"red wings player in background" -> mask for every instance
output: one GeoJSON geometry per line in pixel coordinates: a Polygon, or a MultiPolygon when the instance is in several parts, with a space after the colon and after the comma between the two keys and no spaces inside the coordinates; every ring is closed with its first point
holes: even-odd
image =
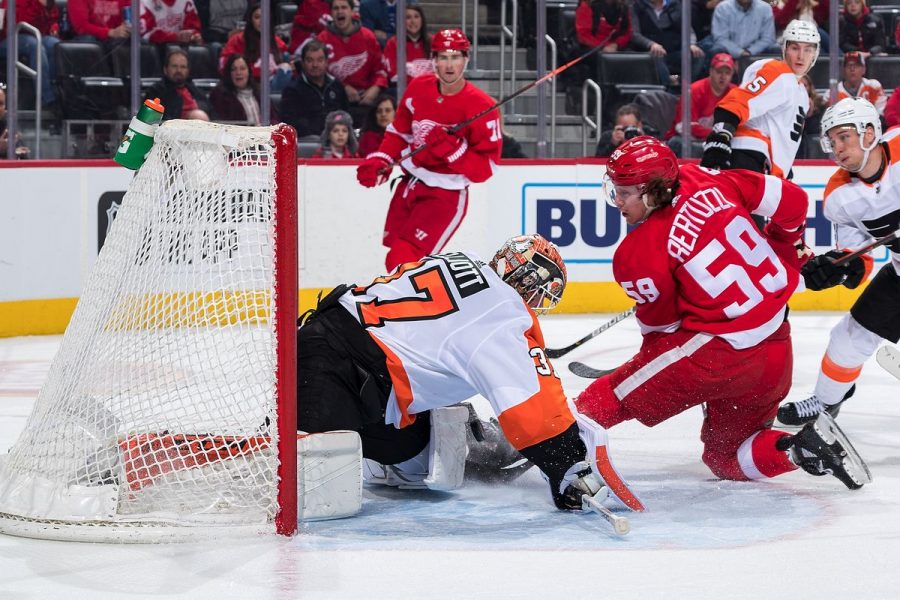
{"type": "Polygon", "coordinates": [[[493,106],[493,99],[465,79],[464,72],[468,61],[469,41],[459,29],[447,29],[434,34],[431,47],[435,73],[422,75],[411,81],[400,102],[394,122],[388,127],[379,150],[369,155],[357,170],[357,177],[362,186],[371,187],[384,183],[390,173],[389,166],[414,149],[424,144],[426,149],[401,161],[404,175],[393,196],[386,219],[383,243],[389,248],[385,265],[389,271],[398,265],[440,251],[458,228],[467,210],[469,185],[490,179],[501,153],[502,137],[499,112],[493,111],[453,134],[447,129],[493,106]]]}
{"type": "Polygon", "coordinates": [[[680,169],[672,150],[654,138],[643,136],[628,141],[613,153],[608,163],[606,188],[632,229],[619,246],[613,258],[613,277],[637,303],[636,313],[644,338],[639,353],[612,373],[594,382],[575,400],[578,410],[608,428],[631,418],[651,427],[693,406],[705,403],[706,411],[701,433],[703,460],[716,476],[734,481],[773,477],[801,467],[815,475],[832,474],[853,490],[869,481],[868,471],[830,416],[826,414],[793,436],[770,428],[780,402],[786,395],[791,384],[792,353],[786,303],[800,281],[799,269],[805,257],[803,238],[808,199],[800,187],[778,178],[743,170],[719,172],[688,164],[680,169]],[[762,234],[751,221],[751,212],[772,219],[762,234]]]}

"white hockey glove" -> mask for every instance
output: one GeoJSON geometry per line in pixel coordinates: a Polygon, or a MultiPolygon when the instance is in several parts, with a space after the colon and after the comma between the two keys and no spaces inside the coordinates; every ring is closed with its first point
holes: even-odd
{"type": "Polygon", "coordinates": [[[602,480],[593,470],[587,461],[580,461],[571,466],[557,485],[551,482],[551,490],[554,502],[560,510],[582,510],[582,497],[586,494],[592,497],[599,502],[604,500],[608,495],[608,489],[602,480]]]}

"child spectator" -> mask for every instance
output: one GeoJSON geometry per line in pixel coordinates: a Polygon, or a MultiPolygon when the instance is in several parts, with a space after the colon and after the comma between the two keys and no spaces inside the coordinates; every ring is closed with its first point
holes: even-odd
{"type": "Polygon", "coordinates": [[[290,54],[295,54],[297,50],[303,43],[319,34],[331,21],[330,6],[327,0],[302,0],[294,17],[289,48],[290,54]]]}
{"type": "MultiPolygon", "coordinates": [[[[249,64],[242,55],[234,54],[229,57],[226,63],[224,72],[217,86],[211,91],[209,99],[212,113],[211,118],[217,121],[231,121],[257,126],[262,124],[259,95],[259,87],[256,81],[251,78],[249,64]]],[[[270,109],[271,123],[279,122],[274,106],[270,109]]]]}
{"type": "Polygon", "coordinates": [[[321,145],[313,155],[313,158],[333,159],[338,158],[358,158],[358,145],[350,114],[344,111],[333,111],[326,116],[326,123],[322,134],[321,145]]]}
{"type": "MultiPolygon", "coordinates": [[[[255,81],[260,82],[263,69],[263,61],[260,55],[262,20],[262,11],[258,2],[253,2],[248,7],[245,13],[246,24],[244,30],[231,37],[222,50],[220,57],[220,71],[224,69],[225,64],[230,56],[237,54],[244,56],[252,66],[252,73],[255,81]]],[[[293,68],[290,63],[286,62],[287,45],[274,34],[274,20],[270,29],[270,54],[268,58],[266,70],[269,77],[271,92],[281,92],[293,78],[293,68]]]]}
{"type": "Polygon", "coordinates": [[[362,128],[359,143],[359,155],[364,157],[373,152],[377,151],[381,144],[386,128],[394,120],[396,113],[396,102],[393,96],[382,94],[378,99],[376,105],[371,108],[367,115],[362,128]]]}
{"type": "MultiPolygon", "coordinates": [[[[408,81],[422,74],[434,72],[431,57],[431,39],[427,32],[427,24],[423,9],[419,5],[407,6],[405,20],[407,37],[406,46],[406,72],[408,81]]],[[[384,60],[390,84],[395,87],[397,83],[397,36],[392,36],[387,42],[384,51],[384,60]]]]}
{"type": "Polygon", "coordinates": [[[69,0],[67,9],[70,22],[76,41],[94,41],[114,43],[122,43],[130,37],[131,25],[123,21],[123,8],[131,6],[131,0],[69,0]]]}
{"type": "Polygon", "coordinates": [[[154,44],[202,44],[203,40],[201,32],[202,25],[195,6],[192,0],[141,0],[141,12],[140,16],[141,34],[144,40],[154,44]]]}
{"type": "Polygon", "coordinates": [[[885,52],[886,42],[884,23],[879,15],[871,11],[864,0],[846,0],[839,24],[839,30],[840,48],[842,52],[859,51],[866,59],[872,54],[885,52]]]}

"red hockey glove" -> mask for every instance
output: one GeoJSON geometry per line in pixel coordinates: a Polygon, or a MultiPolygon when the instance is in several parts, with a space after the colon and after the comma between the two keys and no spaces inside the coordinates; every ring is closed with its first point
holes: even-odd
{"type": "Polygon", "coordinates": [[[390,174],[391,170],[390,168],[391,161],[389,156],[383,153],[377,152],[368,155],[364,161],[357,169],[357,178],[360,184],[366,187],[372,188],[385,182],[390,174]]]}
{"type": "Polygon", "coordinates": [[[429,132],[424,141],[428,147],[426,151],[430,153],[434,158],[451,163],[461,157],[467,147],[466,140],[454,134],[449,133],[443,126],[436,126],[429,132]]]}
{"type": "Polygon", "coordinates": [[[795,252],[797,261],[796,268],[800,268],[814,257],[814,252],[806,245],[804,236],[805,226],[802,226],[792,231],[787,230],[773,222],[769,222],[766,226],[764,231],[766,236],[775,250],[784,258],[788,260],[790,264],[795,264],[792,260],[795,252]],[[785,248],[784,252],[780,252],[781,247],[785,248]],[[794,248],[789,253],[788,248],[794,248]]]}

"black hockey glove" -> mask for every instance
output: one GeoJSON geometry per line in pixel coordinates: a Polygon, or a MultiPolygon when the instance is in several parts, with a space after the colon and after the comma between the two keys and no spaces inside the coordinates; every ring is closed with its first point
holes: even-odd
{"type": "Polygon", "coordinates": [[[718,169],[728,169],[731,165],[731,159],[732,155],[731,142],[733,135],[731,131],[721,123],[718,122],[706,139],[703,145],[703,154],[701,160],[700,165],[704,167],[718,169]]]}
{"type": "Polygon", "coordinates": [[[841,284],[850,289],[856,288],[862,281],[866,273],[866,266],[863,257],[855,258],[841,265],[836,265],[832,262],[851,252],[847,250],[832,250],[822,255],[818,255],[805,264],[801,270],[807,289],[815,291],[823,290],[841,284]]]}

